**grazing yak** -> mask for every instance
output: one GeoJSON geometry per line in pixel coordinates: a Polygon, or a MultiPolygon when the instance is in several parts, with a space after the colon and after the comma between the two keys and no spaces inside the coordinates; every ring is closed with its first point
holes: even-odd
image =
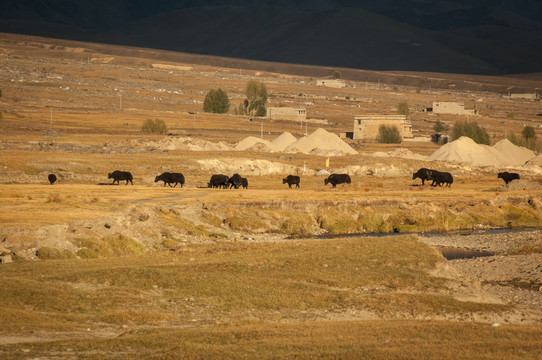
{"type": "Polygon", "coordinates": [[[49,174],[48,176],[48,180],[50,183],[50,185],[52,185],[56,182],[57,178],[55,174],[49,174]]]}
{"type": "Polygon", "coordinates": [[[432,178],[433,182],[430,186],[442,186],[442,184],[446,184],[449,188],[453,182],[453,176],[448,172],[442,172],[434,170],[433,169],[432,178]]]}
{"type": "Polygon", "coordinates": [[[345,183],[349,184],[351,183],[351,179],[349,175],[347,174],[331,174],[328,178],[324,179],[324,184],[326,185],[331,182],[333,188],[335,188],[337,184],[340,184],[345,183]]]}
{"type": "Polygon", "coordinates": [[[296,185],[296,188],[299,188],[300,181],[300,177],[295,175],[288,175],[287,177],[283,179],[283,184],[288,184],[290,189],[291,189],[292,185],[296,185]]]}
{"type": "Polygon", "coordinates": [[[154,182],[163,181],[164,183],[164,187],[165,187],[167,183],[171,188],[173,186],[170,184],[174,184],[173,188],[174,186],[175,188],[177,184],[180,184],[181,189],[185,183],[185,179],[182,173],[175,173],[165,172],[160,175],[156,176],[154,182]]]}
{"type": "Polygon", "coordinates": [[[517,173],[503,172],[499,172],[498,174],[498,178],[500,178],[504,180],[506,185],[510,183],[511,181],[515,180],[519,180],[520,178],[519,174],[517,173]]]}
{"type": "Polygon", "coordinates": [[[241,187],[244,187],[242,188],[247,189],[248,187],[248,182],[247,178],[241,178],[241,187]]]}
{"type": "Polygon", "coordinates": [[[229,177],[225,175],[221,174],[213,174],[208,183],[208,187],[211,188],[219,188],[221,187],[225,189],[228,187],[229,183],[228,184],[229,177]]]}
{"type": "Polygon", "coordinates": [[[133,177],[131,173],[127,171],[122,171],[116,170],[108,174],[108,179],[113,179],[113,185],[116,182],[118,186],[120,184],[120,180],[125,180],[127,185],[129,181],[133,186],[133,177]]]}
{"type": "Polygon", "coordinates": [[[228,183],[230,184],[230,188],[235,187],[235,189],[238,189],[241,185],[242,181],[242,177],[237,173],[231,177],[229,178],[228,183]]]}
{"type": "Polygon", "coordinates": [[[420,168],[417,172],[413,173],[412,180],[416,180],[414,179],[419,178],[422,180],[422,185],[426,184],[425,183],[425,180],[432,180],[434,170],[425,168],[420,168]]]}

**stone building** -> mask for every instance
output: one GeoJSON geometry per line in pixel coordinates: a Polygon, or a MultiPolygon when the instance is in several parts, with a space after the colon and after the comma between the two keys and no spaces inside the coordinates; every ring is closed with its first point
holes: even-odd
{"type": "Polygon", "coordinates": [[[340,79],[323,79],[319,80],[316,80],[316,85],[319,86],[324,86],[328,87],[341,88],[345,87],[345,83],[340,79]]]}
{"type": "Polygon", "coordinates": [[[451,102],[433,102],[432,112],[435,113],[440,114],[463,115],[477,115],[478,113],[477,109],[470,110],[466,110],[463,103],[451,102]]]}
{"type": "Polygon", "coordinates": [[[281,120],[302,121],[306,121],[306,108],[276,107],[267,107],[267,117],[273,120],[281,120]]]}
{"type": "Polygon", "coordinates": [[[379,134],[379,129],[381,125],[392,126],[396,126],[402,138],[413,138],[412,125],[405,115],[365,115],[361,116],[356,116],[354,122],[354,129],[352,139],[372,140],[376,140],[379,134]]]}
{"type": "Polygon", "coordinates": [[[535,92],[536,93],[532,93],[514,94],[509,94],[509,98],[512,99],[532,100],[538,100],[540,99],[540,95],[539,94],[535,92]]]}

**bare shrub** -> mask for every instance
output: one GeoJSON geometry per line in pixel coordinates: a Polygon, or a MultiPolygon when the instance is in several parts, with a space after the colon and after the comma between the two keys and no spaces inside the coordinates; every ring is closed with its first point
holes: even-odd
{"type": "Polygon", "coordinates": [[[142,131],[148,133],[167,133],[167,127],[163,120],[159,119],[151,120],[153,119],[147,119],[142,126],[142,131]]]}

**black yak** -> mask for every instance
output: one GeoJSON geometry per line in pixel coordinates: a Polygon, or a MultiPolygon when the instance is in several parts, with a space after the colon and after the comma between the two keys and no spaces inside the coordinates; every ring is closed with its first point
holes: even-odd
{"type": "Polygon", "coordinates": [[[242,179],[241,177],[241,187],[243,187],[245,189],[249,188],[248,187],[248,179],[243,177],[242,179]]]}
{"type": "Polygon", "coordinates": [[[120,184],[120,180],[125,180],[127,185],[129,181],[133,186],[133,177],[131,173],[126,171],[122,171],[116,170],[111,173],[108,174],[108,179],[113,179],[113,185],[116,182],[118,186],[120,184]]]}
{"type": "Polygon", "coordinates": [[[512,181],[515,180],[519,180],[520,178],[519,174],[515,173],[505,172],[499,172],[498,174],[498,178],[500,178],[504,180],[506,185],[512,181]]]}
{"type": "Polygon", "coordinates": [[[283,179],[283,184],[288,184],[290,189],[293,186],[291,185],[296,185],[296,188],[299,188],[300,181],[300,177],[295,175],[288,175],[287,177],[283,179]]]}
{"type": "Polygon", "coordinates": [[[232,177],[229,178],[228,183],[230,184],[230,188],[235,187],[235,189],[237,189],[241,186],[242,178],[239,174],[235,173],[232,177]]]}
{"type": "Polygon", "coordinates": [[[182,188],[185,182],[185,179],[182,173],[175,173],[165,172],[160,175],[156,176],[154,182],[163,181],[164,183],[164,187],[165,187],[167,183],[171,188],[173,186],[170,184],[174,184],[173,188],[174,186],[175,188],[177,184],[180,184],[181,188],[182,188]]]}
{"type": "Polygon", "coordinates": [[[453,182],[453,176],[448,172],[442,172],[433,170],[432,177],[433,182],[430,186],[442,186],[442,184],[446,184],[449,188],[453,182]]]}
{"type": "Polygon", "coordinates": [[[331,182],[333,188],[335,188],[337,184],[340,184],[345,183],[349,184],[351,183],[351,179],[349,175],[347,174],[331,174],[328,178],[324,179],[324,184],[326,185],[331,182]]]}
{"type": "Polygon", "coordinates": [[[223,189],[227,188],[229,184],[228,183],[229,177],[225,175],[221,174],[214,174],[208,183],[208,187],[211,188],[218,188],[222,187],[223,189]]]}
{"type": "Polygon", "coordinates": [[[48,180],[50,183],[50,185],[53,185],[57,180],[57,178],[55,174],[49,174],[48,176],[48,180]]]}
{"type": "Polygon", "coordinates": [[[425,180],[432,180],[433,173],[435,170],[424,168],[420,168],[417,172],[413,173],[412,180],[416,180],[414,179],[419,178],[422,180],[422,185],[426,184],[425,183],[425,180]]]}

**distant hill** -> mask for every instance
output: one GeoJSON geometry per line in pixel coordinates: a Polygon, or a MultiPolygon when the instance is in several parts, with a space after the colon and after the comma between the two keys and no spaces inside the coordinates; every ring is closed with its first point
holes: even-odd
{"type": "Polygon", "coordinates": [[[163,49],[193,53],[261,60],[374,70],[402,70],[494,75],[520,73],[542,72],[542,2],[534,0],[507,1],[503,0],[457,0],[439,1],[361,0],[279,1],[169,0],[150,2],[142,0],[95,1],[59,0],[4,0],[0,5],[0,31],[163,49]]]}

